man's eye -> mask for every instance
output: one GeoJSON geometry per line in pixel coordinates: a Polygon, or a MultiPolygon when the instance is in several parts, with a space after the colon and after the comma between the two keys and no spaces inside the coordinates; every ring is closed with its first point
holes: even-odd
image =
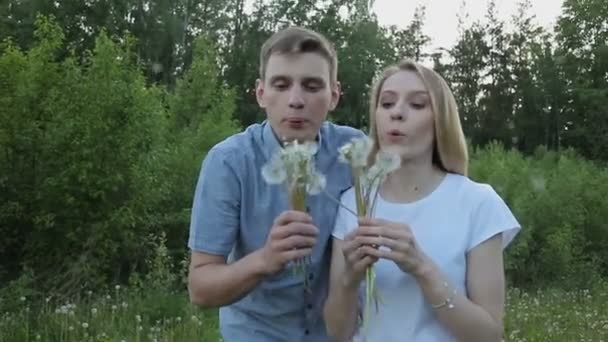
{"type": "Polygon", "coordinates": [[[317,91],[321,89],[321,88],[322,87],[317,84],[308,84],[304,86],[306,87],[305,88],[310,91],[317,91]]]}
{"type": "Polygon", "coordinates": [[[274,87],[280,90],[283,90],[287,88],[287,84],[285,83],[276,83],[275,82],[274,87]]]}
{"type": "Polygon", "coordinates": [[[383,102],[382,101],[381,106],[386,109],[391,107],[394,104],[391,102],[383,102]]]}

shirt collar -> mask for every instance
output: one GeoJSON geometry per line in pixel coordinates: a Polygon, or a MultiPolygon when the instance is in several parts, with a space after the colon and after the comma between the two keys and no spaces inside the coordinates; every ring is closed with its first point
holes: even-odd
{"type": "MultiPolygon", "coordinates": [[[[271,158],[271,156],[275,153],[276,149],[282,147],[279,139],[272,128],[269,121],[265,120],[262,124],[263,125],[262,142],[263,148],[266,153],[267,158],[271,158]]],[[[324,141],[322,135],[324,124],[320,130],[318,134],[316,139],[318,147],[316,152],[316,156],[318,156],[319,152],[323,146],[324,141]]]]}

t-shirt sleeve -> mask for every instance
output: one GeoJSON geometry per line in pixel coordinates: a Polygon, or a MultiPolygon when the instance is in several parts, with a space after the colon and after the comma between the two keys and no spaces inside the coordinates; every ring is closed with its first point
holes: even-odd
{"type": "Polygon", "coordinates": [[[218,148],[212,148],[203,161],[195,191],[192,209],[188,245],[191,250],[218,255],[228,256],[232,250],[240,222],[240,181],[234,168],[229,164],[227,159],[230,155],[218,148]]]}
{"type": "Polygon", "coordinates": [[[340,240],[344,240],[345,236],[350,232],[356,229],[358,225],[358,218],[352,213],[343,207],[348,208],[356,213],[356,209],[354,195],[354,190],[351,188],[342,194],[340,200],[341,204],[339,207],[334,226],[332,236],[340,240]]]}
{"type": "Polygon", "coordinates": [[[484,185],[480,195],[481,199],[477,208],[473,214],[473,221],[470,242],[468,249],[469,251],[495,235],[501,233],[502,235],[502,245],[503,249],[509,245],[521,229],[521,226],[506,203],[490,185],[484,185]]]}

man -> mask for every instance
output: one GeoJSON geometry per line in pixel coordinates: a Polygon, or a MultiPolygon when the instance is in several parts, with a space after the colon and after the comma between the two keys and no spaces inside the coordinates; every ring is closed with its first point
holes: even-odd
{"type": "Polygon", "coordinates": [[[292,27],[274,34],[262,46],[260,58],[260,77],[256,82],[257,101],[267,114],[267,121],[249,126],[245,131],[230,137],[214,146],[208,153],[203,163],[194,198],[189,244],[192,253],[189,277],[190,300],[201,307],[220,307],[220,328],[224,341],[327,341],[322,312],[327,290],[331,234],[338,206],[334,199],[351,185],[351,176],[348,166],[338,161],[338,147],[363,133],[352,128],[336,125],[326,121],[327,113],[335,108],[339,100],[340,88],[337,78],[337,58],[334,50],[324,37],[307,29],[292,27]],[[265,184],[260,169],[283,143],[295,140],[301,141],[317,141],[318,148],[315,158],[316,167],[328,178],[326,193],[307,197],[307,213],[289,210],[289,202],[284,187],[265,184]],[[305,256],[311,257],[306,275],[294,273],[289,267],[290,262],[305,256]],[[304,280],[310,285],[310,291],[305,291],[304,280]]]}

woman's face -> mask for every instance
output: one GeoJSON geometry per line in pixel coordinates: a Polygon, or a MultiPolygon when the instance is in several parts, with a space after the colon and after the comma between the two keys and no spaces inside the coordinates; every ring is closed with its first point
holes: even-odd
{"type": "Polygon", "coordinates": [[[430,96],[421,78],[415,72],[402,70],[388,77],[381,87],[375,117],[380,148],[400,155],[404,161],[420,159],[428,156],[432,157],[434,138],[434,114],[432,109],[430,96]]]}

